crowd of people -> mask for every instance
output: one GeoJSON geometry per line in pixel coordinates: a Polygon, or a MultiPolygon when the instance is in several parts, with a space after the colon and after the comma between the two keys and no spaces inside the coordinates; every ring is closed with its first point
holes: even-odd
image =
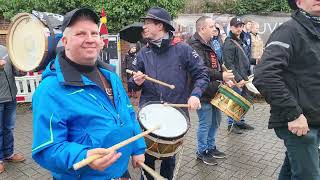
{"type": "MultiPolygon", "coordinates": [[[[55,59],[49,63],[43,73],[42,80],[33,97],[32,103],[33,117],[33,133],[32,156],[37,163],[51,172],[54,179],[130,179],[128,165],[130,158],[133,167],[138,168],[143,163],[155,170],[156,157],[146,152],[147,144],[144,139],[140,139],[117,150],[112,149],[106,153],[105,149],[141,133],[141,128],[129,97],[134,96],[136,91],[140,91],[139,108],[150,102],[164,102],[174,104],[186,104],[188,108],[184,107],[181,112],[189,119],[189,111],[196,111],[199,121],[197,132],[197,150],[195,154],[198,160],[208,165],[218,165],[218,158],[226,158],[227,154],[219,150],[216,140],[221,121],[221,109],[210,103],[223,83],[243,98],[250,99],[250,93],[245,85],[254,72],[254,83],[271,107],[269,127],[274,129],[277,136],[284,141],[286,149],[284,163],[279,175],[280,180],[299,179],[320,180],[319,153],[320,132],[319,125],[319,95],[314,93],[320,90],[319,78],[320,44],[320,5],[318,0],[288,0],[290,6],[293,10],[292,19],[282,25],[274,31],[265,46],[259,34],[259,24],[252,19],[232,18],[229,23],[229,31],[209,16],[202,16],[195,22],[196,32],[187,39],[182,38],[171,24],[171,16],[164,8],[153,7],[148,10],[147,15],[141,18],[143,24],[143,46],[131,45],[123,63],[124,69],[135,70],[134,75],[126,75],[128,86],[127,92],[113,67],[98,60],[99,53],[103,46],[103,42],[99,34],[99,18],[95,12],[85,8],[73,10],[66,14],[62,26],[63,34],[62,41],[64,49],[58,53],[55,59]],[[75,169],[74,164],[89,157],[97,157],[83,168],[75,169]],[[145,80],[147,76],[174,85],[173,89],[145,80]]],[[[4,161],[22,162],[25,158],[13,151],[13,131],[16,107],[14,75],[19,75],[11,64],[4,46],[0,46],[0,74],[1,80],[0,113],[0,173],[4,171],[4,161]]],[[[230,116],[226,118],[229,133],[241,134],[248,130],[254,130],[254,125],[242,117],[238,120],[230,116]]],[[[161,159],[160,175],[170,180],[175,179],[176,155],[161,159]]],[[[151,180],[155,177],[149,171],[141,170],[141,179],[151,180]]]]}

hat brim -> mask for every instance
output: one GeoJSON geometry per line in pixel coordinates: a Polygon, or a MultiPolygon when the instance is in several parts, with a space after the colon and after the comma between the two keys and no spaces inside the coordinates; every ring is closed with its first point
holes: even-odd
{"type": "Polygon", "coordinates": [[[175,29],[171,24],[171,23],[166,20],[165,20],[161,18],[156,17],[147,15],[148,16],[142,17],[140,17],[140,20],[150,19],[155,20],[161,21],[161,22],[165,23],[168,27],[170,31],[175,31],[175,29]]]}
{"type": "Polygon", "coordinates": [[[296,5],[296,0],[288,0],[289,7],[293,10],[297,10],[298,8],[297,3],[296,5]]]}
{"type": "Polygon", "coordinates": [[[240,24],[245,25],[245,23],[244,22],[240,22],[233,25],[229,25],[231,26],[235,26],[233,27],[240,25],[240,24]]]}

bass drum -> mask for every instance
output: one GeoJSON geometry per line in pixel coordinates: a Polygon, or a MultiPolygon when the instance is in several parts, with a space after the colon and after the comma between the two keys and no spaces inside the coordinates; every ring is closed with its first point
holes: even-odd
{"type": "Polygon", "coordinates": [[[50,32],[49,28],[45,25],[35,16],[31,14],[27,13],[18,13],[13,19],[9,27],[7,38],[7,46],[9,55],[12,62],[15,67],[19,70],[27,72],[30,71],[38,71],[43,70],[50,61],[55,58],[56,52],[55,54],[56,45],[63,35],[60,33],[54,34],[52,31],[50,32]]]}

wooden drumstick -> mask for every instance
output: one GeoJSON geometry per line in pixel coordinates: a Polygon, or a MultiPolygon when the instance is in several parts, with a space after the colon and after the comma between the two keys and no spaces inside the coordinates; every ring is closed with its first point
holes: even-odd
{"type": "MultiPolygon", "coordinates": [[[[234,78],[233,77],[232,81],[236,86],[236,87],[240,89],[241,88],[239,84],[238,84],[234,78]]],[[[222,64],[222,67],[223,71],[230,72],[232,72],[232,70],[228,70],[224,64],[222,64]]]]}
{"type": "Polygon", "coordinates": [[[168,180],[157,173],[157,172],[148,166],[146,165],[142,162],[138,162],[140,161],[136,162],[146,171],[153,177],[154,177],[155,180],[168,180]]]}
{"type": "MultiPolygon", "coordinates": [[[[168,87],[171,89],[175,89],[175,86],[173,85],[168,84],[164,82],[158,80],[150,77],[147,75],[146,74],[145,79],[161,85],[168,87]]],[[[131,70],[127,69],[126,68],[126,72],[129,74],[133,74],[133,75],[137,73],[131,70]]]]}
{"type": "Polygon", "coordinates": [[[117,150],[122,147],[129,144],[130,143],[137,140],[142,137],[156,130],[160,129],[160,126],[155,126],[157,127],[152,128],[137,135],[130,138],[115,145],[109,148],[105,149],[105,153],[103,154],[99,154],[90,156],[83,160],[79,162],[74,164],[73,167],[74,170],[77,170],[89,164],[95,160],[100,158],[105,155],[110,153],[110,151],[115,150],[113,151],[117,150]]]}
{"type": "Polygon", "coordinates": [[[182,107],[189,108],[190,107],[189,104],[174,104],[164,103],[165,106],[178,107],[182,107]]]}

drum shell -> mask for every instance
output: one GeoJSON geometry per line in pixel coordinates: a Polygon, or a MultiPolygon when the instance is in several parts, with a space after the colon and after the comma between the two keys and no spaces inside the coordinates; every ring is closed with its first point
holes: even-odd
{"type": "Polygon", "coordinates": [[[215,96],[211,101],[210,103],[215,106],[227,115],[234,119],[234,120],[239,121],[246,114],[250,107],[251,107],[252,103],[246,99],[230,88],[225,85],[221,85],[220,87],[219,85],[219,89],[215,96]]]}

